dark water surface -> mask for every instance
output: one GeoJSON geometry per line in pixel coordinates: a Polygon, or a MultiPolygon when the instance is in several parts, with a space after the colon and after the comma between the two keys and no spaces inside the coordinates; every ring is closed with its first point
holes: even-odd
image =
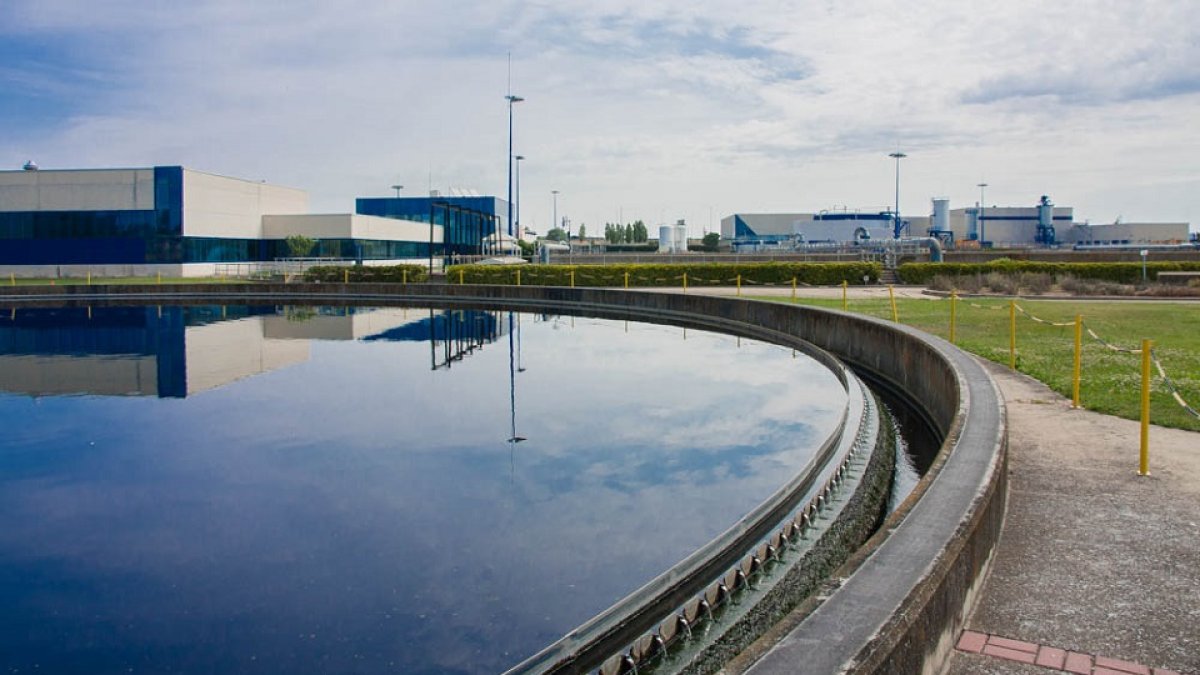
{"type": "Polygon", "coordinates": [[[416,309],[342,310],[295,308],[148,308],[3,310],[0,319],[0,668],[7,673],[486,673],[510,667],[638,587],[729,526],[793,474],[833,428],[845,396],[832,374],[802,354],[772,345],[680,328],[582,318],[416,309]]]}

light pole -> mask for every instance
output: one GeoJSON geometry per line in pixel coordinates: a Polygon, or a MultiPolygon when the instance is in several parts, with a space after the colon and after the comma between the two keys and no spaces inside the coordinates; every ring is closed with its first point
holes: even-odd
{"type": "Polygon", "coordinates": [[[508,144],[508,183],[507,187],[508,195],[508,233],[511,238],[513,234],[513,121],[513,104],[525,101],[522,97],[510,94],[505,97],[508,102],[508,129],[509,133],[508,144]]]}
{"type": "Polygon", "coordinates": [[[556,228],[559,227],[557,219],[557,198],[561,191],[556,190],[552,190],[553,200],[552,228],[556,228]]]}
{"type": "Polygon", "coordinates": [[[981,248],[983,247],[986,240],[985,235],[984,215],[985,193],[985,188],[989,185],[985,182],[982,182],[976,185],[980,188],[980,203],[978,211],[977,209],[978,227],[978,234],[981,248]]]}
{"type": "Polygon", "coordinates": [[[400,193],[404,186],[399,184],[395,184],[390,187],[396,191],[396,196],[398,199],[401,195],[400,193]]]}
{"type": "Polygon", "coordinates": [[[898,151],[890,154],[888,156],[896,159],[896,184],[895,209],[894,238],[898,239],[900,237],[901,223],[899,207],[900,163],[901,159],[907,157],[905,153],[898,151]]]}
{"type": "Polygon", "coordinates": [[[516,165],[516,184],[515,189],[516,193],[515,197],[516,201],[516,239],[523,239],[520,221],[520,162],[526,158],[522,155],[516,155],[514,158],[516,165]]]}

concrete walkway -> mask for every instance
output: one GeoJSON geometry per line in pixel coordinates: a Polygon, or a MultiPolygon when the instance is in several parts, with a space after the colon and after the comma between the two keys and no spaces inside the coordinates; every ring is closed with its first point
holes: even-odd
{"type": "Polygon", "coordinates": [[[989,363],[1007,403],[1010,428],[1010,491],[1008,511],[990,576],[947,669],[950,674],[1079,672],[1084,673],[1200,673],[1200,433],[1151,427],[1150,477],[1138,477],[1139,423],[1071,408],[1070,402],[1035,380],[989,363]]]}

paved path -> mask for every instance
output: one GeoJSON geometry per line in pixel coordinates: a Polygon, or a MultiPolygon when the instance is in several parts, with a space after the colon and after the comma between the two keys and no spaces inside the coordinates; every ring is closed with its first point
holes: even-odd
{"type": "Polygon", "coordinates": [[[1010,491],[1008,511],[990,577],[947,670],[952,675],[1066,672],[1103,673],[1200,673],[1200,433],[1151,427],[1150,477],[1138,477],[1139,423],[1071,408],[1070,402],[1035,380],[989,363],[1007,403],[1010,427],[1010,491]]]}

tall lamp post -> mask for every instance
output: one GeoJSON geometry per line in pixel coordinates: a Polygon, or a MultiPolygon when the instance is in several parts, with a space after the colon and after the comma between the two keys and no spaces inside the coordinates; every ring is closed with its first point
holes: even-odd
{"type": "Polygon", "coordinates": [[[896,159],[896,181],[895,204],[895,209],[894,238],[899,239],[901,227],[902,222],[900,218],[899,203],[900,167],[900,160],[908,156],[905,153],[899,151],[889,154],[889,157],[896,159]]]}
{"type": "Polygon", "coordinates": [[[557,198],[561,191],[556,190],[552,190],[553,200],[552,228],[556,228],[559,227],[557,216],[557,198]]]}
{"type": "Polygon", "coordinates": [[[984,190],[989,185],[985,182],[982,182],[976,185],[980,188],[980,204],[977,212],[978,222],[978,233],[981,249],[986,241],[985,235],[984,214],[985,203],[984,190]]]}
{"type": "Polygon", "coordinates": [[[404,186],[399,184],[396,184],[391,186],[392,189],[396,191],[396,196],[398,199],[401,195],[400,193],[404,186]]]}
{"type": "Polygon", "coordinates": [[[508,233],[511,238],[513,234],[513,162],[513,104],[525,101],[522,97],[510,94],[505,97],[508,102],[508,129],[509,133],[508,144],[508,184],[507,188],[508,196],[508,233]]]}
{"type": "Polygon", "coordinates": [[[520,210],[520,162],[526,158],[522,155],[517,155],[514,157],[516,168],[516,181],[515,192],[516,208],[515,212],[516,216],[516,239],[523,239],[520,217],[521,217],[520,210]]]}

